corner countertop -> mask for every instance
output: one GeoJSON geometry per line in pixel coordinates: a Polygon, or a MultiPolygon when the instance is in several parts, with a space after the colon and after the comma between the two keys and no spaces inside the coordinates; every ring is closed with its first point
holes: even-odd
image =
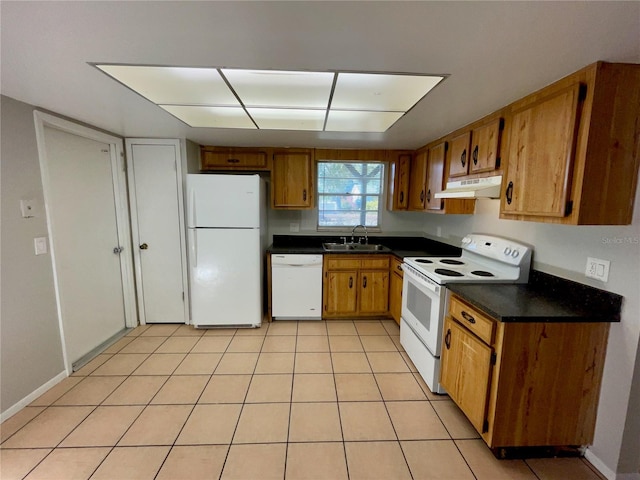
{"type": "Polygon", "coordinates": [[[452,283],[445,286],[453,293],[497,320],[503,322],[619,322],[623,296],[619,295],[541,272],[532,270],[528,284],[474,284],[452,283]]]}
{"type": "Polygon", "coordinates": [[[349,255],[357,253],[376,254],[393,254],[400,258],[411,256],[446,256],[457,257],[461,255],[461,249],[444,243],[422,237],[401,237],[369,235],[369,243],[381,244],[390,250],[365,252],[351,251],[337,251],[328,252],[323,249],[322,242],[339,242],[340,236],[294,235],[274,235],[272,245],[268,247],[267,253],[272,254],[340,254],[349,255]]]}

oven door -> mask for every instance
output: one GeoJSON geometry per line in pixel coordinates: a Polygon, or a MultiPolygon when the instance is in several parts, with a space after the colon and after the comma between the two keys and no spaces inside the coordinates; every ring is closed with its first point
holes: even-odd
{"type": "Polygon", "coordinates": [[[425,276],[410,266],[403,264],[404,273],[401,316],[420,338],[434,357],[440,357],[444,310],[445,288],[425,276]]]}

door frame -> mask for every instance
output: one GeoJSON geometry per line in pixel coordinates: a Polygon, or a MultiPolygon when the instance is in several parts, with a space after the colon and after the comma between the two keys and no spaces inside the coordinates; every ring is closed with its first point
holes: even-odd
{"type": "Polygon", "coordinates": [[[137,199],[135,182],[134,167],[133,145],[171,145],[175,147],[176,157],[176,175],[178,202],[178,217],[180,234],[180,242],[182,269],[182,280],[184,296],[183,308],[184,314],[184,323],[189,324],[190,314],[188,282],[188,268],[186,250],[184,201],[183,190],[184,177],[183,172],[183,143],[178,139],[125,138],[127,165],[127,172],[129,192],[133,249],[132,247],[138,304],[138,312],[140,324],[145,326],[146,322],[142,276],[141,251],[135,245],[139,239],[137,199]]]}
{"type": "Polygon", "coordinates": [[[45,137],[45,127],[57,129],[66,133],[109,144],[116,216],[118,242],[123,249],[119,256],[122,281],[125,320],[124,325],[129,328],[137,327],[136,309],[130,227],[125,170],[125,165],[122,139],[118,137],[72,122],[50,114],[35,110],[34,115],[36,136],[44,198],[47,227],[51,257],[57,313],[62,346],[65,369],[69,376],[72,372],[72,364],[68,357],[61,305],[61,299],[53,238],[54,227],[51,212],[51,192],[49,170],[49,160],[47,155],[45,137]]]}

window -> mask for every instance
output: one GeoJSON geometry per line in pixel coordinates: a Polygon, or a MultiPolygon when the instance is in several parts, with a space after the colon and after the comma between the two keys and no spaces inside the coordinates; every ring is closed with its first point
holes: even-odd
{"type": "Polygon", "coordinates": [[[382,206],[382,187],[384,175],[384,162],[348,162],[318,161],[318,226],[322,228],[330,227],[352,227],[358,225],[363,225],[375,228],[380,226],[380,210],[382,206]]]}

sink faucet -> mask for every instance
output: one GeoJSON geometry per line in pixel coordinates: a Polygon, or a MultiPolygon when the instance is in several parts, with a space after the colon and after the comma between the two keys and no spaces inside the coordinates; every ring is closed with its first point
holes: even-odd
{"type": "MultiPolygon", "coordinates": [[[[366,244],[368,244],[368,234],[367,229],[365,225],[357,225],[353,228],[351,236],[351,243],[354,243],[354,232],[355,232],[357,228],[361,227],[364,229],[365,243],[366,244]]],[[[359,243],[361,243],[361,239],[362,237],[359,238],[359,243]]]]}

